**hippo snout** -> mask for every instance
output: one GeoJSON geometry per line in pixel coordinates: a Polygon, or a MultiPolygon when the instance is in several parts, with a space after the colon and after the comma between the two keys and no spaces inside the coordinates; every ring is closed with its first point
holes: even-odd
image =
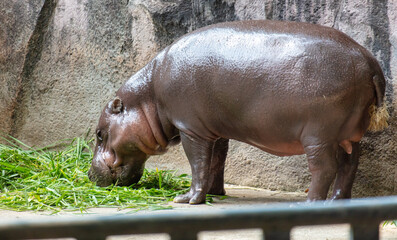
{"type": "Polygon", "coordinates": [[[96,170],[95,171],[93,167],[92,166],[88,172],[88,176],[91,182],[94,182],[97,186],[101,187],[105,187],[110,185],[113,184],[113,180],[111,176],[110,169],[101,169],[100,171],[96,170]]]}
{"type": "Polygon", "coordinates": [[[97,161],[93,162],[92,166],[88,172],[88,176],[90,180],[96,184],[97,186],[104,187],[114,184],[120,186],[128,186],[139,182],[143,174],[144,166],[123,165],[115,167],[111,167],[105,164],[98,164],[97,161]]]}

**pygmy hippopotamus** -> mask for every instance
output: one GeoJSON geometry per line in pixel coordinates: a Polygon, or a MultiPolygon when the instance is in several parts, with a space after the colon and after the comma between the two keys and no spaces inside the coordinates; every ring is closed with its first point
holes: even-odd
{"type": "Polygon", "coordinates": [[[131,77],[117,92],[115,98],[106,105],[100,117],[96,132],[97,142],[91,168],[89,172],[90,179],[100,186],[106,186],[111,184],[128,185],[138,182],[142,175],[145,163],[149,156],[166,153],[168,147],[181,142],[190,164],[192,172],[192,182],[189,192],[175,198],[174,202],[196,204],[204,202],[207,194],[224,194],[224,168],[229,139],[245,142],[274,155],[283,156],[306,154],[312,177],[307,200],[326,199],[331,183],[335,180],[332,199],[349,198],[358,163],[359,141],[367,130],[384,127],[387,113],[384,108],[385,80],[378,62],[368,51],[342,32],[332,28],[305,23],[266,21],[245,21],[222,23],[205,27],[187,34],[163,50],[144,67],[131,77]]]}

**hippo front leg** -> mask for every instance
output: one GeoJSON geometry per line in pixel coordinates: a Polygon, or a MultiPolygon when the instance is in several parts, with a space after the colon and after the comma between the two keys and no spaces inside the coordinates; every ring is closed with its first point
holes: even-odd
{"type": "Polygon", "coordinates": [[[330,186],[334,180],[336,175],[337,169],[336,152],[338,147],[337,143],[333,144],[327,143],[313,143],[305,146],[305,151],[307,155],[308,161],[309,169],[312,175],[312,177],[308,195],[308,201],[322,200],[326,200],[327,196],[330,186]]]}
{"type": "Polygon", "coordinates": [[[339,163],[336,180],[334,186],[333,194],[331,199],[340,199],[351,198],[351,192],[354,179],[357,171],[359,160],[359,143],[352,143],[352,154],[347,154],[343,148],[339,146],[338,153],[338,159],[339,163]]]}
{"type": "Polygon", "coordinates": [[[210,167],[213,147],[215,142],[202,139],[198,137],[194,137],[181,132],[180,134],[183,147],[189,161],[191,167],[192,173],[192,183],[189,192],[185,194],[177,196],[173,201],[177,203],[182,203],[197,204],[205,202],[206,196],[209,189],[209,183],[210,167]]]}

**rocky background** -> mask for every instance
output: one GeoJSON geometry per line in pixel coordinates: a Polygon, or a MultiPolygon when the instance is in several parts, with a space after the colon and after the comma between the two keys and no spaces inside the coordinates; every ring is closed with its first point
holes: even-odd
{"type": "MultiPolygon", "coordinates": [[[[367,134],[363,141],[361,162],[354,187],[354,197],[397,194],[397,124],[395,87],[397,89],[397,2],[384,0],[222,0],[14,0],[0,1],[0,131],[5,135],[9,134],[31,145],[42,146],[54,143],[58,140],[84,135],[94,128],[105,103],[113,97],[116,90],[135,72],[143,66],[162,49],[184,34],[203,26],[218,22],[252,19],[271,19],[310,22],[333,27],[346,33],[372,52],[380,62],[388,82],[387,95],[391,116],[390,127],[382,133],[367,134]]],[[[310,176],[304,156],[278,158],[241,143],[232,142],[226,169],[226,182],[280,190],[303,191],[309,186],[310,176]]],[[[146,166],[181,170],[189,173],[189,166],[181,147],[173,147],[167,155],[150,158],[146,166]]]]}

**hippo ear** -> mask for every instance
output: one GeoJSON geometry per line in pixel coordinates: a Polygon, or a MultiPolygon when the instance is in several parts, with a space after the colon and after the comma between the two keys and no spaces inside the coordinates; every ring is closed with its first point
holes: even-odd
{"type": "Polygon", "coordinates": [[[113,100],[112,105],[112,113],[117,114],[121,112],[123,107],[123,104],[120,98],[118,97],[117,97],[113,100]]]}

